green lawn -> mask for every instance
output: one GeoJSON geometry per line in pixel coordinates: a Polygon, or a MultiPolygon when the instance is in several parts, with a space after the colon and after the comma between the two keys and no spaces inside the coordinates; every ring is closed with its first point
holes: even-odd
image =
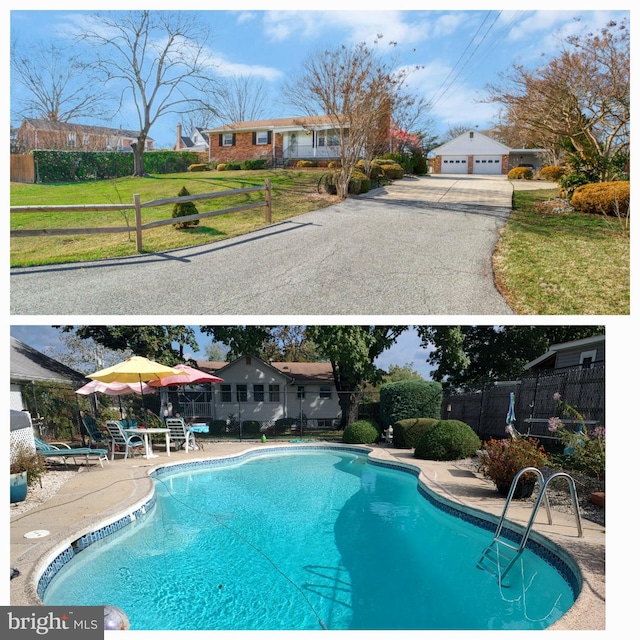
{"type": "Polygon", "coordinates": [[[630,242],[629,233],[618,219],[599,215],[576,213],[543,213],[536,211],[535,203],[553,199],[558,194],[556,188],[528,191],[514,191],[514,210],[502,234],[493,259],[497,285],[512,308],[517,314],[626,315],[630,313],[630,242]]]}
{"type": "MultiPolygon", "coordinates": [[[[202,172],[162,175],[143,178],[128,177],[105,181],[51,185],[11,183],[11,206],[77,204],[99,204],[132,203],[134,194],[138,194],[142,202],[176,197],[184,185],[192,195],[264,185],[266,177],[272,182],[272,222],[278,222],[309,211],[325,207],[333,203],[335,199],[318,193],[317,187],[321,172],[311,171],[235,171],[231,172],[202,172]]],[[[27,266],[125,256],[137,253],[134,233],[109,233],[96,235],[32,236],[11,239],[11,266],[27,266]]],[[[198,227],[186,230],[177,230],[171,225],[143,231],[144,252],[156,252],[196,245],[236,236],[259,228],[265,224],[264,208],[200,220],[198,227]]],[[[11,214],[11,229],[38,229],[130,226],[134,224],[133,210],[122,212],[60,212],[11,214]]],[[[196,202],[199,214],[264,200],[264,191],[196,202]]],[[[143,209],[143,223],[171,218],[172,205],[143,209]]]]}
{"type": "MultiPolygon", "coordinates": [[[[630,234],[616,218],[576,213],[542,213],[536,210],[536,202],[549,201],[557,195],[556,188],[514,192],[514,210],[501,235],[493,260],[497,286],[516,314],[555,315],[626,315],[630,313],[630,234]]],[[[318,193],[317,184],[322,172],[281,170],[190,173],[153,176],[148,178],[123,178],[109,181],[52,185],[11,184],[11,205],[132,203],[134,194],[139,194],[142,202],[177,196],[183,185],[193,194],[263,185],[267,177],[273,184],[273,223],[332,204],[336,199],[318,193]]],[[[137,252],[133,234],[115,234],[11,238],[11,266],[24,266],[126,256],[137,252]]],[[[143,232],[143,244],[147,253],[206,243],[239,235],[264,226],[264,209],[204,219],[195,229],[177,230],[170,225],[143,232]]],[[[124,225],[125,215],[119,212],[15,214],[11,215],[11,229],[124,225]]],[[[262,192],[196,202],[200,213],[265,199],[262,192]]],[[[171,217],[171,205],[143,210],[143,223],[171,217]]],[[[133,224],[133,212],[127,212],[127,223],[133,224]]]]}

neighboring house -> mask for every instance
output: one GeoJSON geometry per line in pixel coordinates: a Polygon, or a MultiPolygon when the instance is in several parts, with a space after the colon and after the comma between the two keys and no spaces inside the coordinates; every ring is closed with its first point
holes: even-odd
{"type": "Polygon", "coordinates": [[[11,336],[10,353],[10,408],[19,411],[24,409],[23,396],[24,387],[33,382],[42,382],[63,383],[79,386],[87,382],[85,376],[11,336]]]}
{"type": "Polygon", "coordinates": [[[200,127],[194,127],[189,136],[183,136],[182,125],[178,124],[177,126],[175,151],[185,151],[208,152],[209,148],[209,136],[205,129],[200,127]]]}
{"type": "MultiPolygon", "coordinates": [[[[56,122],[31,118],[26,118],[22,123],[17,133],[17,145],[23,154],[33,150],[44,149],[90,151],[132,151],[131,143],[136,143],[139,132],[128,130],[81,124],[56,122]]],[[[153,139],[149,137],[146,141],[146,151],[153,151],[153,139]]]]}
{"type": "Polygon", "coordinates": [[[301,159],[315,160],[321,163],[340,158],[339,135],[330,116],[315,116],[313,117],[297,117],[234,123],[207,130],[210,141],[210,160],[224,163],[233,161],[238,162],[250,159],[266,159],[271,166],[283,166],[301,159]]]}
{"type": "Polygon", "coordinates": [[[548,351],[536,359],[526,364],[524,368],[529,372],[563,369],[569,367],[591,368],[598,364],[604,364],[605,358],[605,335],[600,335],[592,337],[555,345],[551,345],[548,351]]]}
{"type": "Polygon", "coordinates": [[[510,169],[519,166],[527,166],[534,171],[541,169],[542,157],[546,150],[536,149],[511,149],[507,146],[477,131],[470,130],[450,141],[434,149],[430,153],[433,174],[485,174],[506,175],[510,169]]]}
{"type": "Polygon", "coordinates": [[[200,391],[180,393],[187,401],[180,404],[181,413],[188,418],[192,416],[217,420],[240,421],[259,421],[263,429],[273,425],[277,419],[289,418],[296,421],[303,420],[309,428],[331,428],[340,416],[340,408],[330,363],[266,362],[255,356],[247,355],[230,362],[197,362],[199,369],[223,378],[224,382],[211,385],[200,385],[200,391]],[[208,393],[205,389],[210,387],[211,400],[197,401],[188,398],[207,397],[208,393]]]}

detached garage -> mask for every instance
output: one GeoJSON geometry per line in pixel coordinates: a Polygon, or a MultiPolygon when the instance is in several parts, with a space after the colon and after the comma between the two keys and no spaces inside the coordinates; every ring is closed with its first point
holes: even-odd
{"type": "Polygon", "coordinates": [[[470,130],[432,151],[433,161],[433,172],[439,174],[494,174],[499,175],[508,173],[509,165],[509,147],[488,137],[476,131],[470,130]]]}

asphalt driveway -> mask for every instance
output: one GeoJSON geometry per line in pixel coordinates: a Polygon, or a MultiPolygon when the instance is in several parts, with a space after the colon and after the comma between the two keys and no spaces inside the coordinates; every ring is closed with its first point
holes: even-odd
{"type": "Polygon", "coordinates": [[[491,258],[500,230],[510,214],[513,188],[505,176],[452,176],[409,177],[359,197],[270,226],[250,234],[207,245],[163,253],[92,262],[11,269],[10,312],[15,315],[397,315],[465,314],[504,315],[513,313],[494,286],[491,258]]]}

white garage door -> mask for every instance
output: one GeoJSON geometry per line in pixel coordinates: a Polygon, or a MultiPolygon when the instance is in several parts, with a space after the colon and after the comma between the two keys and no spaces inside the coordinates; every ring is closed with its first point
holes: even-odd
{"type": "Polygon", "coordinates": [[[456,173],[457,174],[468,174],[468,156],[442,156],[441,173],[446,174],[456,173]]]}
{"type": "Polygon", "coordinates": [[[473,163],[473,174],[501,174],[501,167],[502,161],[501,156],[474,156],[473,163]]]}

